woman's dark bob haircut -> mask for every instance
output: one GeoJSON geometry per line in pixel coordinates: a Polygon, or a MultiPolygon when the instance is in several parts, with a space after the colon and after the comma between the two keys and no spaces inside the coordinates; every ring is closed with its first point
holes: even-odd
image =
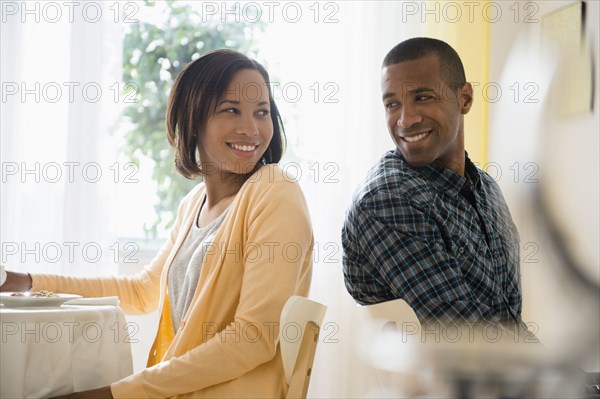
{"type": "Polygon", "coordinates": [[[273,126],[273,137],[261,161],[265,163],[278,163],[283,155],[285,140],[285,135],[282,120],[273,98],[268,73],[262,65],[241,53],[227,49],[220,49],[206,54],[185,66],[176,79],[170,93],[167,108],[166,119],[167,135],[168,141],[175,151],[175,164],[177,171],[187,178],[192,179],[202,175],[197,153],[198,139],[205,126],[207,120],[215,111],[233,77],[238,71],[248,69],[258,71],[264,79],[269,93],[270,113],[273,126]]]}

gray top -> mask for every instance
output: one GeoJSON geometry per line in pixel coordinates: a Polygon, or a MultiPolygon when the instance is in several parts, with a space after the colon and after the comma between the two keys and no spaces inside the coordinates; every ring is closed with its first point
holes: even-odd
{"type": "MultiPolygon", "coordinates": [[[[205,254],[212,243],[216,233],[222,223],[229,207],[223,213],[208,225],[204,227],[198,227],[197,223],[199,211],[196,216],[195,221],[174,258],[168,273],[168,287],[170,308],[174,329],[177,332],[181,320],[187,311],[194,295],[198,282],[200,272],[205,254]]],[[[200,210],[204,205],[206,197],[204,197],[200,210]]]]}

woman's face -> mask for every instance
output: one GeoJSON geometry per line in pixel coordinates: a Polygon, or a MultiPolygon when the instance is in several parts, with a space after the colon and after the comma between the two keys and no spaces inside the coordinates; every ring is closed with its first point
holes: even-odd
{"type": "Polygon", "coordinates": [[[245,69],[237,72],[233,77],[216,108],[214,114],[209,114],[204,130],[199,133],[199,151],[203,173],[207,175],[222,172],[238,174],[246,174],[251,172],[264,154],[273,136],[273,126],[270,113],[269,91],[264,79],[257,70],[245,69]]]}

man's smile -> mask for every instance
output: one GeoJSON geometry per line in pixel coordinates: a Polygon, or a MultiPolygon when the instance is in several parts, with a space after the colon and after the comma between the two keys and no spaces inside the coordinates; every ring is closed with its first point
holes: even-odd
{"type": "Polygon", "coordinates": [[[412,143],[420,141],[424,139],[429,136],[432,131],[433,130],[428,130],[428,131],[416,134],[404,136],[400,136],[401,139],[407,142],[412,143]]]}

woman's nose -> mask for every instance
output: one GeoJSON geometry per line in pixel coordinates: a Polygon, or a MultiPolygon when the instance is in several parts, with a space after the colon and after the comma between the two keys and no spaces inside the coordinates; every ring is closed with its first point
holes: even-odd
{"type": "Polygon", "coordinates": [[[253,136],[258,135],[258,129],[257,124],[255,120],[251,115],[241,117],[237,128],[237,132],[244,135],[253,136]]]}

